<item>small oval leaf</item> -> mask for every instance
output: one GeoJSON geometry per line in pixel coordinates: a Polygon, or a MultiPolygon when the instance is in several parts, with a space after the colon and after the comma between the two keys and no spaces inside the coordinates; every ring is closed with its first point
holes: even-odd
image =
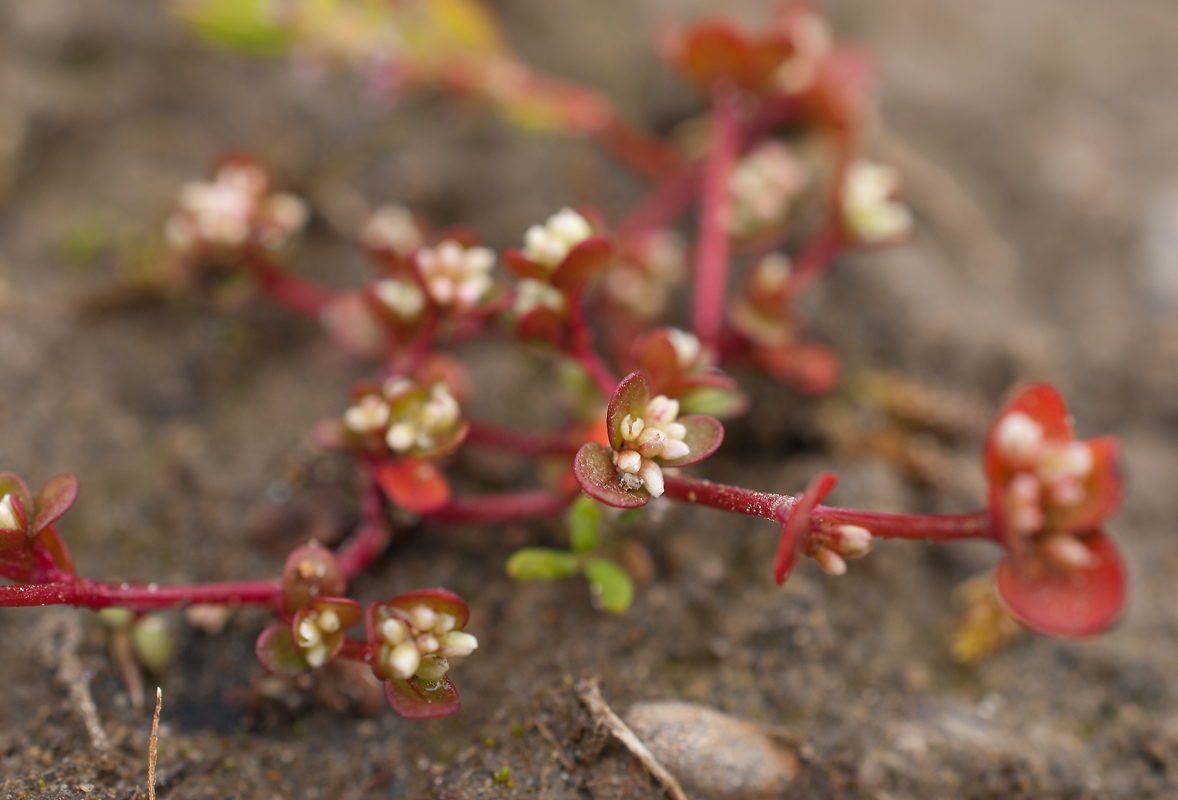
{"type": "Polygon", "coordinates": [[[574,472],[583,491],[591,497],[613,507],[620,508],[637,508],[645,505],[650,499],[650,494],[644,489],[629,491],[621,485],[608,448],[595,442],[588,442],[578,451],[574,465],[574,472]]]}
{"type": "Polygon", "coordinates": [[[532,548],[519,549],[509,558],[506,567],[508,575],[517,580],[530,581],[554,581],[566,579],[575,576],[579,570],[578,560],[575,554],[568,551],[546,548],[532,548]]]}
{"type": "Polygon", "coordinates": [[[433,719],[452,715],[460,711],[461,705],[457,691],[448,677],[444,676],[438,681],[429,684],[415,677],[408,680],[390,679],[385,681],[385,697],[392,710],[404,719],[419,720],[433,719]]]}
{"type": "Polygon", "coordinates": [[[644,415],[650,396],[649,381],[643,373],[635,372],[626,376],[618,385],[609,403],[607,411],[607,428],[611,447],[616,450],[621,450],[623,443],[620,429],[624,418],[628,415],[635,419],[644,415]]]}
{"type": "Polygon", "coordinates": [[[625,613],[633,602],[633,582],[629,575],[617,563],[604,559],[593,559],[586,565],[585,575],[590,583],[591,589],[603,608],[615,614],[625,613]]]}
{"type": "Polygon", "coordinates": [[[606,236],[593,236],[575,245],[552,274],[551,283],[558,289],[567,292],[577,287],[608,265],[613,256],[613,245],[606,236]]]}
{"type": "Polygon", "coordinates": [[[298,652],[291,628],[286,625],[274,625],[265,629],[257,639],[255,650],[259,661],[266,670],[281,677],[296,677],[301,674],[308,672],[310,668],[303,656],[298,652]]]}
{"type": "Polygon", "coordinates": [[[376,480],[385,495],[397,506],[416,513],[424,514],[439,510],[449,502],[451,495],[450,485],[443,472],[431,461],[411,459],[400,459],[380,464],[375,473],[376,480]]]}
{"type": "Polygon", "coordinates": [[[797,555],[809,531],[812,511],[829,493],[837,483],[838,479],[837,475],[831,472],[822,472],[814,477],[793,506],[785,511],[780,542],[774,565],[774,577],[777,585],[782,585],[796,564],[797,555]]]}
{"type": "Polygon", "coordinates": [[[1117,547],[1105,533],[1099,532],[1083,541],[1094,558],[1092,566],[1064,571],[1025,560],[1019,567],[1008,557],[999,562],[994,577],[998,597],[1010,613],[1024,626],[1043,635],[1060,638],[1085,638],[1101,633],[1113,625],[1120,616],[1126,597],[1126,571],[1117,547]]]}
{"type": "Polygon", "coordinates": [[[50,479],[41,489],[37,496],[35,503],[36,510],[32,527],[32,533],[36,534],[59,519],[73,504],[78,494],[78,481],[75,475],[65,473],[50,479]]]}
{"type": "Polygon", "coordinates": [[[690,447],[688,454],[678,459],[668,460],[659,459],[659,464],[668,467],[681,467],[698,463],[714,453],[723,441],[724,431],[722,424],[716,419],[706,416],[690,415],[676,420],[688,429],[683,441],[690,447]]]}
{"type": "Polygon", "coordinates": [[[581,554],[591,552],[597,548],[600,543],[599,528],[602,517],[601,509],[593,499],[587,496],[582,496],[574,502],[571,510],[569,522],[570,542],[573,552],[581,554]]]}

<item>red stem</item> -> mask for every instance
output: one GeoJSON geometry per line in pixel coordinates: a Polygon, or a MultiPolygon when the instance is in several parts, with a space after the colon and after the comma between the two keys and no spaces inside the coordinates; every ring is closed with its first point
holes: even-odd
{"type": "Polygon", "coordinates": [[[296,312],[317,317],[323,309],[335,296],[333,292],[321,286],[290,274],[274,261],[270,255],[257,247],[249,247],[245,254],[246,263],[263,289],[278,303],[296,312]]]}
{"type": "Polygon", "coordinates": [[[354,532],[339,548],[336,553],[336,560],[341,570],[349,582],[369,567],[381,556],[391,540],[394,532],[384,509],[382,492],[371,471],[367,486],[361,497],[361,521],[354,532]]]}
{"type": "Polygon", "coordinates": [[[351,639],[345,639],[337,656],[341,658],[346,658],[368,662],[370,658],[371,654],[367,641],[362,641],[351,639]]]}
{"type": "Polygon", "coordinates": [[[60,580],[41,584],[0,586],[0,607],[27,607],[51,605],[72,605],[96,610],[114,606],[143,611],[170,608],[191,604],[263,605],[278,610],[282,594],[281,581],[263,580],[168,586],[155,585],[109,584],[63,574],[60,580]]]}
{"type": "MultiPolygon", "coordinates": [[[[860,511],[820,505],[815,507],[811,515],[811,528],[848,524],[864,527],[875,537],[889,539],[927,540],[944,542],[966,539],[984,539],[998,541],[998,534],[988,510],[959,514],[923,515],[860,511]]],[[[778,522],[785,518],[788,511],[797,501],[795,497],[751,490],[705,480],[675,476],[664,476],[665,496],[684,502],[778,522]]]]}
{"type": "Polygon", "coordinates": [[[823,229],[794,260],[789,281],[789,293],[792,298],[798,297],[817,280],[844,246],[845,242],[840,225],[835,221],[823,229]]]}
{"type": "Polygon", "coordinates": [[[581,294],[577,291],[571,291],[568,296],[570,312],[569,325],[569,343],[566,351],[581,364],[606,399],[612,397],[619,380],[605,363],[592,345],[589,327],[585,320],[581,294]]]}
{"type": "Polygon", "coordinates": [[[714,98],[712,119],[711,146],[704,168],[701,204],[701,230],[696,254],[692,328],[703,346],[710,350],[715,346],[721,329],[726,295],[730,245],[727,224],[730,215],[731,197],[728,181],[737,153],[737,122],[735,96],[725,89],[718,89],[714,98]]]}

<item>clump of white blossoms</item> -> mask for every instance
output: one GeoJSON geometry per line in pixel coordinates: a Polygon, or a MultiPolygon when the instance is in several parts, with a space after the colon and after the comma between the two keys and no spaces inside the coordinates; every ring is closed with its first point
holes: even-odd
{"type": "Polygon", "coordinates": [[[446,240],[434,247],[417,250],[416,261],[420,276],[431,299],[440,306],[447,307],[451,306],[464,311],[474,308],[492,287],[491,270],[495,263],[495,253],[487,247],[465,247],[454,240],[446,240]]]}
{"type": "Polygon", "coordinates": [[[433,449],[445,435],[451,432],[459,422],[461,411],[458,403],[451,393],[448,385],[442,381],[434,383],[425,397],[418,397],[423,393],[416,383],[403,378],[397,378],[389,381],[384,390],[393,418],[385,438],[386,443],[395,453],[404,454],[414,451],[427,451],[433,449]]]}
{"type": "Polygon", "coordinates": [[[372,286],[377,299],[397,316],[408,322],[416,319],[425,308],[426,300],[425,294],[416,282],[412,280],[395,278],[380,279],[372,286]]]}
{"type": "Polygon", "coordinates": [[[444,448],[452,441],[461,421],[461,409],[445,381],[438,381],[427,389],[414,381],[399,376],[388,380],[380,393],[370,392],[361,396],[343,415],[343,425],[346,430],[367,440],[371,435],[377,443],[382,440],[395,454],[413,457],[428,457],[438,448],[444,448]]]}
{"type": "Polygon", "coordinates": [[[1095,467],[1095,459],[1089,444],[1079,441],[1053,443],[1047,441],[1042,427],[1023,411],[1013,411],[1003,418],[995,430],[995,446],[1005,466],[1014,471],[1006,486],[1006,513],[1011,526],[1017,533],[1026,536],[1045,534],[1041,543],[1047,555],[1057,562],[1067,566],[1081,567],[1090,563],[1093,555],[1074,536],[1050,530],[1052,514],[1073,509],[1087,499],[1088,493],[1085,484],[1095,467]]]}
{"type": "Polygon", "coordinates": [[[628,414],[621,420],[620,435],[623,442],[621,449],[613,451],[612,457],[622,486],[630,491],[645,488],[655,499],[664,493],[664,482],[661,467],[653,459],[675,460],[687,456],[691,450],[684,440],[687,430],[683,424],[678,422],[679,402],[664,395],[659,395],[649,400],[642,415],[636,418],[628,414]]]}
{"type": "Polygon", "coordinates": [[[843,220],[848,232],[856,242],[867,245],[879,245],[889,243],[906,236],[913,226],[913,217],[907,206],[895,198],[901,186],[898,170],[890,166],[861,159],[852,163],[847,170],[841,199],[843,220]]]}
{"type": "Polygon", "coordinates": [[[453,615],[435,610],[423,604],[406,611],[397,607],[379,606],[376,610],[375,630],[379,645],[376,657],[382,667],[393,677],[405,680],[415,677],[430,683],[440,680],[449,670],[449,658],[469,656],[479,645],[475,636],[456,629],[457,621],[453,615]]]}
{"type": "Polygon", "coordinates": [[[332,649],[328,639],[341,631],[342,623],[337,612],[329,608],[313,610],[302,619],[297,627],[297,642],[304,658],[310,667],[315,668],[323,666],[327,661],[332,649]]]}
{"type": "Polygon", "coordinates": [[[532,225],[525,233],[524,253],[527,258],[551,270],[555,269],[567,256],[571,249],[593,235],[592,227],[583,216],[569,208],[565,208],[548,219],[544,225],[532,225]]]}
{"type": "Polygon", "coordinates": [[[808,178],[805,168],[789,148],[779,141],[771,140],[760,145],[739,161],[728,178],[733,204],[728,226],[730,232],[737,236],[748,235],[785,221],[790,203],[807,186],[808,178]]]}
{"type": "Polygon", "coordinates": [[[203,247],[224,250],[239,248],[252,239],[269,248],[278,249],[307,222],[308,211],[303,201],[293,195],[282,193],[267,194],[269,182],[266,172],[260,165],[247,162],[231,162],[221,166],[210,181],[191,182],[183,187],[178,198],[178,206],[166,224],[165,234],[170,246],[182,251],[203,247]]]}
{"type": "Polygon", "coordinates": [[[518,281],[512,312],[518,316],[523,316],[538,308],[546,308],[559,314],[565,310],[566,304],[564,294],[550,284],[534,279],[526,278],[518,281]]]}
{"type": "Polygon", "coordinates": [[[361,232],[361,241],[371,250],[387,250],[406,258],[424,244],[424,235],[410,211],[399,205],[387,204],[376,209],[365,224],[361,232]]]}

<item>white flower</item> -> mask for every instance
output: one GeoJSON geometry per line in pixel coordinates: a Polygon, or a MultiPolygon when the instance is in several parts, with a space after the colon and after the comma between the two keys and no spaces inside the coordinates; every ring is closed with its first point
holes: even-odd
{"type": "MultiPolygon", "coordinates": [[[[458,423],[461,411],[446,382],[440,381],[432,386],[424,403],[410,403],[403,413],[393,420],[384,439],[391,450],[399,454],[404,454],[415,448],[427,450],[435,446],[438,437],[450,431],[458,423]]],[[[403,379],[392,379],[385,390],[386,397],[395,408],[398,399],[414,388],[414,384],[403,379]]]]}
{"type": "Polygon", "coordinates": [[[573,247],[592,236],[593,232],[587,220],[572,209],[566,208],[550,217],[543,226],[534,225],[525,232],[525,242],[524,253],[530,259],[550,269],[555,269],[565,258],[573,247]]]}
{"type": "Polygon", "coordinates": [[[434,248],[424,248],[417,252],[417,265],[424,284],[431,298],[441,306],[454,306],[462,310],[473,309],[492,286],[490,272],[495,262],[495,255],[490,249],[483,247],[464,248],[460,243],[447,239],[434,248]]]}
{"type": "Polygon", "coordinates": [[[776,140],[771,140],[762,144],[740,160],[729,176],[729,188],[732,194],[733,206],[728,230],[736,235],[747,235],[784,221],[791,201],[806,187],[808,177],[804,167],[787,146],[776,140]]]}
{"type": "Polygon", "coordinates": [[[668,328],[667,333],[668,339],[676,355],[676,365],[681,370],[686,370],[694,366],[701,353],[701,345],[699,339],[694,334],[675,328],[668,328]]]}
{"type": "Polygon", "coordinates": [[[412,215],[406,208],[398,205],[382,205],[371,216],[361,231],[361,240],[371,250],[389,250],[403,257],[407,256],[423,245],[424,237],[412,215]]]}
{"type": "Polygon", "coordinates": [[[1012,468],[1024,468],[1034,465],[1041,455],[1044,439],[1043,428],[1024,412],[1014,411],[1004,416],[995,429],[995,445],[1006,463],[1012,468]]]}
{"type": "Polygon", "coordinates": [[[892,199],[900,187],[899,173],[891,166],[860,159],[851,164],[846,174],[842,198],[842,212],[845,225],[852,236],[857,242],[868,245],[885,244],[907,235],[913,226],[913,218],[909,209],[903,203],[892,199]]]}
{"type": "Polygon", "coordinates": [[[19,522],[16,515],[13,503],[13,495],[7,493],[0,501],[0,529],[19,529],[19,522]]]}
{"type": "Polygon", "coordinates": [[[399,317],[408,321],[416,319],[425,306],[425,294],[414,281],[390,278],[377,281],[373,287],[377,299],[399,317]]]}
{"type": "Polygon", "coordinates": [[[392,676],[405,680],[415,676],[430,683],[439,680],[448,672],[450,658],[469,656],[479,645],[474,635],[454,630],[456,621],[453,615],[435,610],[423,604],[406,611],[386,606],[378,608],[376,629],[381,645],[378,658],[392,676]]]}
{"type": "Polygon", "coordinates": [[[518,316],[522,316],[538,308],[546,308],[559,313],[563,311],[565,307],[564,295],[554,287],[547,283],[533,279],[523,279],[518,282],[515,300],[513,304],[513,312],[518,316]]]}
{"type": "Polygon", "coordinates": [[[358,433],[367,433],[384,429],[388,424],[390,416],[390,410],[386,402],[379,396],[370,394],[362,397],[359,402],[351,407],[345,412],[343,420],[346,428],[358,433]]]}
{"type": "Polygon", "coordinates": [[[690,447],[684,440],[688,429],[677,421],[679,402],[663,395],[659,395],[649,400],[641,417],[635,418],[628,413],[621,421],[619,429],[623,444],[621,449],[613,452],[612,457],[621,484],[628,489],[646,488],[653,497],[660,497],[665,490],[661,466],[652,459],[676,460],[690,454],[690,447]]]}

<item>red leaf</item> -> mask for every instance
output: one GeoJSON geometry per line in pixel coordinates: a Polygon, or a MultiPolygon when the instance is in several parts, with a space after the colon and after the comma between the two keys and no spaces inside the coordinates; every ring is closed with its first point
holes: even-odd
{"type": "Polygon", "coordinates": [[[71,574],[75,574],[76,570],[68,549],[54,527],[50,526],[41,530],[38,535],[41,543],[50,554],[55,564],[63,570],[71,574]]]}
{"type": "Polygon", "coordinates": [[[743,33],[722,20],[712,20],[701,24],[685,34],[678,59],[684,72],[697,83],[707,87],[720,81],[731,81],[752,89],[748,84],[756,78],[751,75],[753,64],[753,50],[743,33]]]}
{"type": "Polygon", "coordinates": [[[983,452],[987,477],[991,484],[1000,483],[1006,479],[1008,471],[1003,458],[996,445],[996,434],[998,426],[1011,412],[1023,412],[1042,428],[1045,441],[1060,444],[1072,441],[1074,437],[1071,417],[1061,394],[1051,385],[1044,383],[1034,383],[1017,389],[996,417],[988,432],[983,452]]]}
{"type": "Polygon", "coordinates": [[[516,334],[520,339],[529,340],[537,339],[547,341],[558,348],[564,339],[565,321],[563,313],[544,306],[538,306],[520,316],[517,321],[516,328],[516,334]]]}
{"type": "Polygon", "coordinates": [[[78,481],[75,475],[65,473],[50,479],[41,489],[37,496],[35,503],[36,511],[31,531],[34,535],[53,523],[63,515],[72,505],[76,499],[78,492],[78,481]]]}
{"type": "Polygon", "coordinates": [[[461,705],[457,691],[448,677],[443,676],[438,682],[426,683],[415,677],[409,680],[391,679],[385,681],[385,697],[392,710],[403,718],[414,720],[433,719],[452,715],[460,711],[461,705]]]}
{"type": "Polygon", "coordinates": [[[443,472],[431,461],[411,459],[401,459],[394,461],[384,462],[377,467],[376,480],[385,495],[397,506],[421,514],[439,510],[449,502],[451,495],[450,485],[443,472]]]}
{"type": "Polygon", "coordinates": [[[1124,479],[1120,456],[1121,442],[1118,437],[1104,436],[1086,440],[1085,444],[1090,448],[1093,456],[1093,466],[1084,486],[1085,498],[1077,505],[1068,509],[1054,520],[1057,526],[1066,530],[1081,532],[1095,528],[1117,512],[1122,500],[1124,479]]]}
{"type": "Polygon", "coordinates": [[[802,394],[812,396],[828,393],[836,386],[840,378],[841,368],[837,355],[828,348],[815,344],[788,344],[777,347],[756,347],[753,352],[753,359],[775,380],[790,386],[802,394]]]}
{"type": "Polygon", "coordinates": [[[552,285],[564,292],[568,292],[583,283],[594,274],[607,267],[613,256],[613,244],[606,236],[594,236],[582,241],[572,248],[565,258],[556,268],[551,277],[552,285]]]}
{"type": "Polygon", "coordinates": [[[590,496],[608,505],[619,508],[637,508],[645,505],[650,499],[650,493],[644,489],[629,491],[621,485],[612,458],[610,449],[596,442],[589,442],[582,446],[575,457],[574,470],[578,481],[582,489],[590,496]]]}
{"type": "Polygon", "coordinates": [[[783,522],[782,533],[774,566],[774,577],[777,584],[782,585],[794,567],[798,554],[810,526],[810,517],[813,510],[829,493],[837,483],[838,479],[837,475],[831,472],[823,472],[814,477],[792,507],[785,512],[787,516],[783,522]]]}
{"type": "Polygon", "coordinates": [[[670,460],[659,459],[660,465],[668,467],[682,467],[697,463],[714,453],[723,441],[724,431],[722,424],[714,418],[707,416],[690,415],[676,419],[688,429],[683,441],[689,446],[689,453],[681,458],[670,460]]]}
{"type": "Polygon", "coordinates": [[[528,258],[520,249],[510,248],[502,251],[502,258],[505,268],[515,277],[521,279],[528,279],[545,280],[548,276],[548,270],[542,265],[528,258]]]}
{"type": "Polygon", "coordinates": [[[1098,634],[1108,629],[1120,616],[1126,597],[1126,572],[1117,547],[1105,533],[1098,532],[1083,541],[1094,558],[1093,566],[1065,571],[1036,562],[1017,566],[1009,557],[1000,561],[994,575],[997,594],[1007,609],[1021,624],[1043,635],[1062,638],[1083,638],[1098,634]]]}
{"type": "Polygon", "coordinates": [[[257,639],[255,649],[258,660],[267,671],[283,677],[295,677],[309,671],[309,667],[302,655],[298,651],[291,628],[286,625],[274,625],[265,629],[257,639]]]}
{"type": "Polygon", "coordinates": [[[624,441],[621,435],[621,425],[624,419],[628,415],[635,419],[644,415],[647,404],[650,399],[649,383],[644,374],[636,372],[628,375],[619,383],[608,405],[606,421],[610,444],[616,450],[620,450],[624,441]]]}
{"type": "Polygon", "coordinates": [[[415,590],[400,594],[389,600],[386,605],[406,611],[409,611],[418,606],[424,605],[439,613],[446,613],[454,616],[456,621],[455,630],[463,630],[469,620],[469,609],[465,601],[458,595],[446,589],[438,587],[415,590]]]}
{"type": "Polygon", "coordinates": [[[302,608],[309,606],[315,598],[340,596],[347,590],[347,582],[333,553],[317,543],[311,543],[299,547],[292,551],[285,561],[283,572],[283,607],[285,614],[290,615],[302,608]]]}

